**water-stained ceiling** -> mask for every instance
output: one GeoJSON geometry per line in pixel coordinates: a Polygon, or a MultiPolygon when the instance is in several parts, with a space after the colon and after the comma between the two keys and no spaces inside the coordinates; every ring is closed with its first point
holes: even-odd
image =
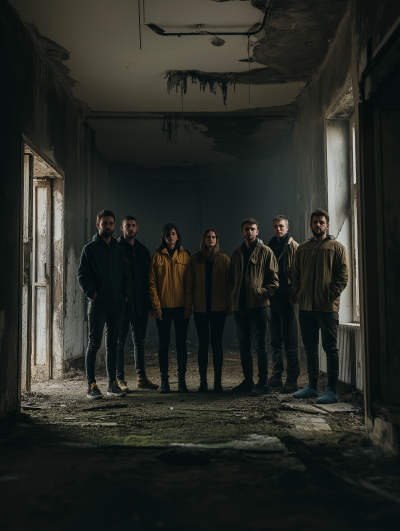
{"type": "MultiPolygon", "coordinates": [[[[109,118],[120,118],[126,113],[150,112],[169,113],[197,113],[233,112],[275,108],[291,110],[281,115],[285,123],[293,119],[293,108],[298,105],[310,79],[324,60],[339,24],[348,6],[348,1],[314,0],[37,0],[12,0],[13,4],[36,40],[88,117],[97,118],[91,124],[98,132],[102,152],[111,160],[133,158],[112,147],[107,137],[118,138],[118,123],[107,126],[109,118]],[[194,33],[187,36],[172,36],[168,33],[194,33]]],[[[130,128],[120,125],[120,134],[125,136],[130,128]]],[[[276,130],[278,136],[288,128],[281,125],[276,130]]]]}

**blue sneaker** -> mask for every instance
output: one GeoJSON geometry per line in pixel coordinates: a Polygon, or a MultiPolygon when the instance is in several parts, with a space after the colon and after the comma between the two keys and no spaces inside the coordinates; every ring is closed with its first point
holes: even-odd
{"type": "Polygon", "coordinates": [[[327,387],[323,395],[317,399],[317,403],[320,404],[331,404],[337,402],[338,402],[338,395],[334,393],[331,389],[332,388],[327,387]]]}
{"type": "Polygon", "coordinates": [[[294,393],[292,397],[300,399],[307,398],[313,398],[318,397],[318,391],[316,390],[308,383],[306,387],[303,389],[294,393]]]}

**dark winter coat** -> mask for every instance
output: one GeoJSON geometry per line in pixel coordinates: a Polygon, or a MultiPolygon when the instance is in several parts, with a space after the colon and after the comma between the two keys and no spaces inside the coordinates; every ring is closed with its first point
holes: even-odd
{"type": "Polygon", "coordinates": [[[93,238],[91,243],[87,244],[82,250],[78,274],[78,281],[81,288],[88,299],[92,300],[96,292],[97,294],[94,304],[104,307],[109,307],[113,305],[124,305],[129,293],[129,275],[128,266],[123,249],[119,246],[116,239],[112,238],[109,246],[97,233],[93,238]]]}
{"type": "Polygon", "coordinates": [[[136,239],[133,246],[128,243],[122,235],[117,241],[119,245],[124,250],[126,258],[129,264],[130,282],[129,292],[127,305],[132,315],[141,315],[147,312],[152,308],[150,303],[148,281],[151,257],[148,249],[136,239]]]}

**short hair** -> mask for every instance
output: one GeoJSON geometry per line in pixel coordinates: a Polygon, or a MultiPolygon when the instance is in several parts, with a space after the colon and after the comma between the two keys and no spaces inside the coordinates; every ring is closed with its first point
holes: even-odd
{"type": "Polygon", "coordinates": [[[259,229],[259,225],[257,221],[253,218],[247,218],[242,221],[242,230],[245,224],[249,224],[253,225],[254,223],[259,229]]]}
{"type": "Polygon", "coordinates": [[[101,219],[104,217],[113,217],[115,223],[115,217],[114,213],[110,210],[106,209],[102,210],[97,214],[97,224],[100,224],[101,219]]]}
{"type": "Polygon", "coordinates": [[[133,216],[131,215],[127,215],[123,218],[122,223],[123,225],[124,221],[137,221],[137,219],[133,216]]]}
{"type": "Polygon", "coordinates": [[[316,210],[312,212],[310,220],[311,222],[313,221],[313,217],[320,217],[324,216],[326,219],[327,224],[329,224],[329,215],[325,210],[321,208],[317,208],[316,210]]]}
{"type": "Polygon", "coordinates": [[[273,224],[275,221],[279,221],[283,220],[286,221],[286,224],[289,225],[289,221],[287,217],[284,215],[277,215],[273,220],[273,224]]]}

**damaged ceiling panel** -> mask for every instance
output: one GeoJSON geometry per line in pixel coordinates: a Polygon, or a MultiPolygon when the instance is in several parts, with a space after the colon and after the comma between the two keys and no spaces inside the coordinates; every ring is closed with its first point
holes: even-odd
{"type": "MultiPolygon", "coordinates": [[[[140,165],[143,161],[142,139],[136,125],[117,124],[109,118],[114,114],[132,121],[135,113],[180,113],[183,122],[195,128],[191,134],[181,128],[175,140],[157,128],[158,134],[143,136],[161,152],[152,160],[157,167],[205,164],[233,164],[244,146],[252,154],[260,141],[256,156],[261,160],[273,161],[280,141],[292,125],[307,87],[323,62],[349,4],[347,0],[118,0],[36,0],[11,0],[37,44],[87,117],[96,117],[90,124],[95,130],[101,151],[111,161],[121,160],[140,165]],[[235,131],[222,132],[216,120],[204,121],[197,113],[227,113],[227,122],[220,121],[226,128],[246,128],[244,120],[234,121],[229,112],[269,112],[269,109],[287,109],[288,113],[262,123],[264,138],[249,142],[235,131]],[[197,138],[192,156],[188,158],[182,137],[188,139],[188,134],[197,138]],[[173,142],[178,142],[182,152],[174,152],[173,142]],[[193,34],[186,36],[166,35],[173,32],[193,34]],[[170,159],[164,157],[170,143],[170,159]]],[[[244,151],[240,164],[249,159],[244,151]]],[[[249,128],[260,128],[260,123],[249,125],[249,128]]],[[[146,131],[154,126],[146,124],[146,131]]]]}
{"type": "MultiPolygon", "coordinates": [[[[340,21],[348,5],[348,1],[312,0],[230,1],[190,0],[140,0],[142,50],[139,46],[139,22],[138,3],[131,0],[120,0],[117,4],[112,0],[34,0],[13,0],[24,21],[35,26],[36,38],[40,45],[40,35],[58,45],[65,53],[57,58],[62,75],[71,78],[69,83],[76,99],[85,102],[88,109],[110,111],[149,111],[176,112],[182,110],[182,93],[167,90],[166,72],[198,72],[202,78],[224,76],[229,80],[227,93],[222,94],[219,88],[214,92],[189,83],[183,107],[185,111],[218,111],[273,106],[292,103],[323,60],[340,21]],[[245,32],[262,23],[266,5],[268,10],[267,22],[263,31],[251,38],[249,51],[247,36],[223,36],[224,44],[215,47],[215,39],[201,31],[223,31],[228,29],[245,32]],[[282,102],[281,89],[253,94],[249,105],[248,90],[238,90],[238,85],[254,85],[267,85],[297,83],[296,90],[287,91],[287,100],[282,102]],[[166,37],[155,34],[146,24],[151,23],[170,31],[195,31],[198,35],[187,37],[166,37]]],[[[46,54],[54,54],[43,38],[41,44],[46,54]]]]}

